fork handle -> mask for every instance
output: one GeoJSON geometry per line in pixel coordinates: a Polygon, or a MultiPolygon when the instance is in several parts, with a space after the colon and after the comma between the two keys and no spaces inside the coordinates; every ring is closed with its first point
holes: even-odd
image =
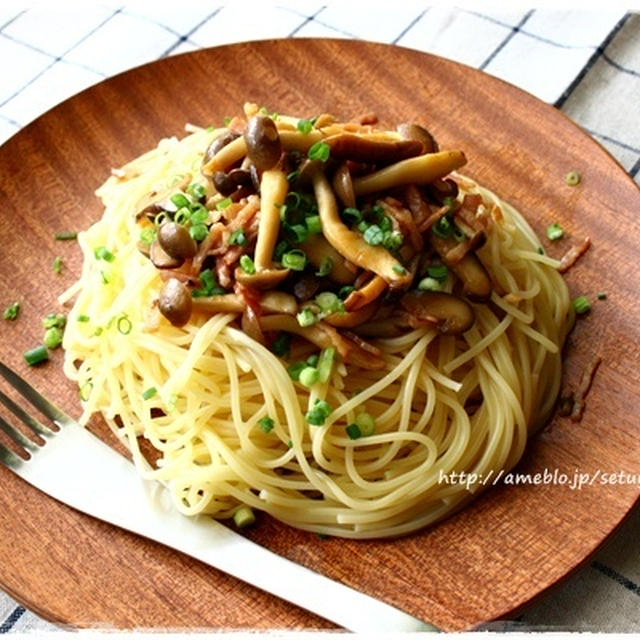
{"type": "Polygon", "coordinates": [[[433,627],[394,607],[290,561],[247,539],[209,517],[187,517],[178,512],[173,505],[168,491],[161,483],[142,480],[132,463],[77,424],[69,424],[38,453],[33,461],[22,465],[18,472],[24,479],[52,497],[85,513],[178,550],[222,571],[325,618],[351,631],[359,632],[410,631],[438,631],[433,627]],[[61,465],[60,460],[73,460],[73,464],[61,465]]]}

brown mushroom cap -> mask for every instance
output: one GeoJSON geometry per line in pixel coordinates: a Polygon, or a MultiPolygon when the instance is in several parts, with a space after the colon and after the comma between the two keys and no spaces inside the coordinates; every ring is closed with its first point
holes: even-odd
{"type": "Polygon", "coordinates": [[[159,294],[158,301],[158,307],[163,316],[174,326],[182,326],[188,322],[192,311],[192,299],[190,291],[181,281],[176,278],[170,278],[163,286],[159,294]]]}
{"type": "Polygon", "coordinates": [[[263,171],[271,168],[275,166],[280,158],[282,151],[282,147],[278,131],[274,122],[270,117],[262,115],[256,115],[249,119],[244,132],[244,137],[246,144],[248,157],[257,168],[258,170],[263,171]]]}
{"type": "Polygon", "coordinates": [[[423,127],[414,123],[402,123],[395,128],[403,138],[421,143],[423,148],[422,153],[433,153],[438,151],[439,147],[437,142],[431,133],[423,127]]]}
{"type": "Polygon", "coordinates": [[[158,231],[157,239],[164,252],[174,259],[183,259],[192,258],[197,253],[198,247],[196,242],[191,236],[188,229],[184,226],[179,224],[174,221],[170,221],[161,225],[158,231]]]}

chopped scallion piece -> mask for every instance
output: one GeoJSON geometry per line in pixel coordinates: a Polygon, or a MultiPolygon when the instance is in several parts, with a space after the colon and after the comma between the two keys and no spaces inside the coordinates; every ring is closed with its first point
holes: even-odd
{"type": "Polygon", "coordinates": [[[191,216],[190,220],[192,224],[201,224],[207,222],[209,218],[209,210],[200,203],[197,203],[191,207],[191,216]]]}
{"type": "Polygon", "coordinates": [[[342,216],[345,222],[350,225],[357,224],[362,221],[362,213],[356,208],[351,207],[347,207],[342,211],[342,216]]]}
{"type": "Polygon", "coordinates": [[[307,358],[306,363],[311,367],[315,367],[317,368],[320,356],[316,353],[317,354],[313,354],[307,358]]]}
{"type": "Polygon", "coordinates": [[[55,235],[55,240],[62,241],[73,240],[77,239],[77,232],[60,232],[55,235]]]}
{"type": "Polygon", "coordinates": [[[216,210],[221,211],[229,207],[232,203],[231,197],[227,197],[220,201],[216,204],[216,210]]]}
{"type": "Polygon", "coordinates": [[[317,318],[313,311],[309,307],[305,307],[296,315],[297,323],[302,327],[306,327],[311,326],[317,322],[317,318]]]}
{"type": "Polygon", "coordinates": [[[275,426],[275,422],[270,416],[266,416],[258,420],[258,424],[261,430],[265,433],[269,433],[275,426]]]}
{"type": "Polygon", "coordinates": [[[355,423],[359,428],[363,436],[367,436],[372,435],[375,431],[376,424],[374,419],[369,413],[364,412],[357,415],[355,419],[355,423]]]}
{"type": "Polygon", "coordinates": [[[29,366],[33,366],[41,363],[49,359],[49,353],[47,349],[44,345],[38,345],[38,346],[24,352],[23,356],[25,360],[29,366]]]}
{"type": "Polygon", "coordinates": [[[302,250],[294,249],[283,254],[281,261],[283,267],[291,269],[295,271],[300,271],[304,270],[306,263],[306,254],[302,250]]]}
{"type": "Polygon", "coordinates": [[[326,142],[322,141],[318,141],[311,146],[308,151],[308,158],[312,160],[319,160],[325,162],[329,159],[330,155],[330,146],[326,142]]]}
{"type": "Polygon", "coordinates": [[[438,221],[432,228],[433,233],[438,237],[444,239],[449,238],[453,231],[453,226],[448,216],[449,215],[445,215],[438,220],[438,221]]]}
{"type": "Polygon", "coordinates": [[[201,223],[190,227],[189,232],[191,236],[196,242],[200,242],[204,240],[207,236],[209,231],[207,226],[201,223]]]}
{"type": "Polygon", "coordinates": [[[317,276],[322,277],[326,276],[330,274],[333,267],[333,261],[329,256],[323,258],[316,274],[317,276]]]}
{"type": "Polygon", "coordinates": [[[187,224],[192,221],[191,218],[192,214],[190,208],[185,206],[178,209],[174,215],[174,222],[183,226],[187,224]]]}
{"type": "Polygon", "coordinates": [[[369,245],[376,246],[382,244],[384,239],[384,234],[382,229],[377,225],[374,224],[367,227],[363,234],[363,238],[369,245]]]}
{"type": "Polygon", "coordinates": [[[331,406],[326,401],[318,399],[310,410],[305,414],[305,418],[309,424],[316,426],[320,426],[325,423],[332,410],[331,406]]]}
{"type": "Polygon", "coordinates": [[[322,224],[319,215],[312,215],[314,216],[309,216],[305,219],[305,223],[309,234],[317,234],[321,233],[322,229],[322,224]]]}
{"type": "Polygon", "coordinates": [[[546,232],[547,237],[552,241],[558,240],[564,236],[564,231],[562,227],[557,223],[553,223],[547,227],[546,232]]]}
{"type": "Polygon", "coordinates": [[[325,291],[318,294],[315,298],[315,303],[319,306],[322,311],[335,311],[344,306],[338,296],[334,293],[329,291],[325,291]]]}
{"type": "Polygon", "coordinates": [[[62,270],[62,258],[58,256],[58,257],[55,258],[53,262],[52,269],[55,273],[60,274],[62,270]]]}
{"type": "Polygon", "coordinates": [[[131,331],[133,326],[131,321],[126,314],[122,314],[118,319],[116,323],[116,327],[119,333],[123,335],[128,335],[131,331]]]}
{"type": "Polygon", "coordinates": [[[331,375],[332,368],[335,357],[335,347],[329,347],[322,350],[319,357],[317,365],[319,382],[323,383],[328,381],[331,375]]]}
{"type": "Polygon", "coordinates": [[[5,309],[3,313],[3,319],[8,320],[14,320],[18,317],[20,309],[20,304],[17,300],[16,302],[14,302],[5,309]]]}
{"type": "Polygon", "coordinates": [[[443,282],[447,279],[448,275],[448,269],[446,265],[432,265],[427,268],[427,275],[432,278],[437,280],[439,282],[443,282]]]}
{"type": "Polygon", "coordinates": [[[543,255],[545,254],[544,249],[541,247],[540,246],[537,250],[538,254],[543,255]]]}
{"type": "Polygon", "coordinates": [[[405,275],[407,272],[406,268],[401,265],[397,264],[392,266],[392,270],[399,275],[405,275]]]}
{"type": "Polygon", "coordinates": [[[82,323],[88,323],[90,320],[89,316],[84,314],[81,314],[77,316],[76,321],[82,323]]]}
{"type": "Polygon", "coordinates": [[[187,187],[186,192],[196,200],[200,200],[206,197],[206,189],[204,185],[197,182],[193,182],[187,187]]]}
{"type": "Polygon", "coordinates": [[[143,391],[142,396],[143,400],[148,400],[155,396],[157,393],[157,387],[153,386],[143,391]]]}
{"type": "Polygon", "coordinates": [[[575,186],[579,184],[581,180],[581,176],[578,172],[574,170],[567,173],[565,177],[566,184],[570,186],[575,186]]]}
{"type": "Polygon", "coordinates": [[[145,245],[151,245],[155,239],[157,234],[156,230],[151,228],[146,228],[141,231],[140,236],[140,242],[145,245]]]}
{"type": "Polygon", "coordinates": [[[287,369],[289,376],[293,381],[298,381],[300,374],[303,369],[307,367],[307,363],[303,361],[298,361],[290,365],[287,369]]]}
{"type": "Polygon", "coordinates": [[[350,439],[354,440],[359,439],[362,435],[360,427],[357,424],[353,423],[348,425],[345,429],[347,434],[350,439]]]}
{"type": "Polygon", "coordinates": [[[591,309],[591,305],[589,299],[585,296],[579,296],[572,301],[573,307],[576,313],[581,315],[587,313],[591,309]]]}
{"type": "Polygon", "coordinates": [[[290,351],[291,339],[290,334],[284,332],[280,332],[274,341],[271,346],[271,351],[276,355],[280,357],[284,357],[288,355],[290,351]]]}
{"type": "Polygon", "coordinates": [[[301,133],[308,134],[313,128],[313,124],[311,120],[305,119],[300,119],[297,124],[297,128],[301,133]]]}
{"type": "Polygon", "coordinates": [[[229,238],[229,244],[232,245],[246,246],[247,242],[246,235],[244,229],[241,228],[234,230],[231,234],[229,238]]]}
{"type": "Polygon", "coordinates": [[[242,270],[246,273],[250,275],[255,274],[256,270],[255,265],[251,257],[245,254],[246,255],[241,256],[239,263],[242,270]]]}
{"type": "Polygon", "coordinates": [[[249,506],[243,505],[237,509],[234,513],[233,518],[236,527],[241,528],[245,528],[255,523],[256,519],[255,515],[253,511],[249,506]]]}
{"type": "Polygon", "coordinates": [[[178,192],[170,196],[170,201],[174,204],[179,208],[185,207],[188,208],[191,204],[189,199],[181,192],[178,192]]]}
{"type": "Polygon", "coordinates": [[[466,235],[458,226],[454,225],[452,233],[455,240],[460,243],[465,241],[466,239],[466,235]]]}
{"type": "Polygon", "coordinates": [[[440,281],[432,277],[425,277],[419,282],[418,286],[418,290],[423,291],[441,291],[441,286],[440,281]]]}
{"type": "Polygon", "coordinates": [[[597,295],[597,297],[599,300],[603,300],[607,299],[607,294],[603,292],[599,292],[597,295]]]}
{"type": "Polygon", "coordinates": [[[115,259],[115,255],[109,251],[105,246],[99,246],[94,251],[94,255],[96,259],[100,259],[109,262],[113,262],[115,259]]]}
{"type": "Polygon", "coordinates": [[[299,372],[299,381],[302,385],[306,387],[310,387],[317,383],[319,379],[318,369],[311,366],[307,366],[299,372]]]}
{"type": "Polygon", "coordinates": [[[310,232],[306,225],[300,224],[289,225],[288,223],[284,223],[283,226],[287,234],[292,243],[297,244],[304,242],[307,238],[310,232]]]}
{"type": "Polygon", "coordinates": [[[42,320],[42,324],[45,329],[56,327],[62,329],[66,326],[66,315],[59,313],[50,313],[42,320]]]}
{"type": "Polygon", "coordinates": [[[404,241],[404,237],[402,233],[398,230],[391,231],[385,231],[383,239],[383,246],[390,251],[395,251],[399,249],[402,245],[404,241]]]}
{"type": "Polygon", "coordinates": [[[93,383],[90,381],[86,381],[79,389],[79,396],[82,401],[86,402],[89,400],[91,393],[93,389],[93,383]]]}
{"type": "Polygon", "coordinates": [[[341,287],[338,293],[338,295],[341,299],[345,300],[355,289],[356,288],[350,285],[346,285],[342,287],[341,287]]]}
{"type": "Polygon", "coordinates": [[[56,327],[51,327],[46,330],[44,335],[43,342],[44,346],[50,349],[54,349],[60,346],[62,342],[63,336],[63,332],[60,328],[56,327]]]}

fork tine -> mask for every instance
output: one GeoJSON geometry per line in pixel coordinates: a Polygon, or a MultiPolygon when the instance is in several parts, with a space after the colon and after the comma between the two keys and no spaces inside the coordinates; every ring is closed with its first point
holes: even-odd
{"type": "Polygon", "coordinates": [[[4,446],[5,445],[0,444],[0,462],[6,466],[10,468],[15,468],[25,461],[16,455],[11,451],[4,446]]]}
{"type": "Polygon", "coordinates": [[[0,429],[6,433],[17,444],[29,450],[34,450],[38,449],[38,445],[29,439],[11,425],[0,415],[0,429]]]}
{"type": "Polygon", "coordinates": [[[6,406],[9,410],[25,424],[35,433],[42,436],[49,436],[54,434],[55,432],[28,414],[0,389],[0,402],[6,406]]]}
{"type": "Polygon", "coordinates": [[[25,398],[58,426],[63,427],[71,422],[71,418],[43,396],[28,383],[12,370],[0,361],[0,374],[25,398]]]}

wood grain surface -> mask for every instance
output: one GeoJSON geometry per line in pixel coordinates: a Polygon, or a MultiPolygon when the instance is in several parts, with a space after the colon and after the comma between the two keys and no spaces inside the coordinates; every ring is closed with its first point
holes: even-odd
{"type": "MultiPolygon", "coordinates": [[[[26,375],[72,415],[79,415],[76,393],[61,373],[62,353],[56,352],[48,365],[27,371],[21,353],[41,340],[41,317],[58,309],[56,298],[77,276],[81,265],[78,245],[54,241],[55,232],[82,229],[102,214],[93,192],[114,168],[153,146],[161,136],[182,135],[184,123],[219,124],[249,99],[278,112],[311,116],[326,110],[345,119],[374,111],[383,123],[415,121],[427,126],[445,148],[462,148],[470,160],[464,171],[519,207],[541,235],[552,220],[561,223],[568,237],[546,249],[557,256],[588,234],[594,245],[567,276],[573,295],[586,294],[594,301],[592,312],[579,320],[567,346],[565,388],[575,385],[584,367],[596,355],[603,356],[580,424],[558,417],[533,439],[518,472],[595,473],[640,472],[640,386],[637,272],[640,196],[637,186],[602,148],[559,112],[515,88],[472,69],[413,51],[384,45],[338,40],[285,40],[235,45],[176,56],[129,71],[87,90],[49,112],[15,135],[0,150],[0,304],[21,300],[22,312],[17,322],[1,321],[2,359],[26,375]],[[576,188],[565,185],[564,175],[570,170],[580,171],[583,180],[576,188]],[[51,272],[54,256],[64,259],[62,275],[51,272]],[[594,300],[598,291],[607,292],[607,300],[594,300]]],[[[319,538],[264,518],[246,535],[283,556],[394,605],[447,630],[470,629],[488,621],[512,615],[584,563],[617,526],[638,499],[640,486],[596,482],[577,491],[557,484],[494,487],[461,512],[437,526],[399,540],[361,542],[319,538]]],[[[77,627],[200,629],[329,629],[333,625],[175,552],[95,520],[48,499],[2,468],[0,472],[0,586],[31,609],[50,620],[77,627]]],[[[97,419],[91,427],[105,434],[97,419]]]]}

